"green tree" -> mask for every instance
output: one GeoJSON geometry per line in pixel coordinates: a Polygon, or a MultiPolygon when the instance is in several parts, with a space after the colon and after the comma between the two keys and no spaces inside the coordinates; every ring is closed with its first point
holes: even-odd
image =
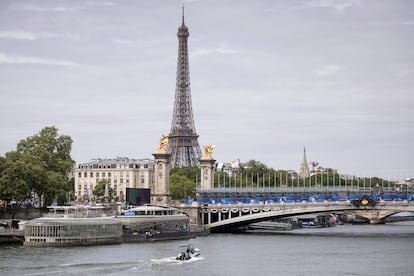
{"type": "Polygon", "coordinates": [[[249,160],[245,166],[240,168],[239,174],[241,177],[236,178],[237,182],[235,183],[241,182],[240,186],[257,187],[266,187],[274,185],[275,177],[277,177],[274,170],[268,167],[263,163],[259,161],[253,160],[249,160]]]}
{"type": "Polygon", "coordinates": [[[59,205],[63,205],[72,201],[75,199],[74,196],[74,188],[75,182],[74,178],[70,178],[65,184],[63,189],[59,190],[56,196],[56,200],[58,204],[59,205]]]}
{"type": "Polygon", "coordinates": [[[216,171],[215,173],[214,171],[214,181],[215,185],[220,186],[220,187],[226,185],[227,187],[229,182],[230,182],[228,173],[220,171],[216,171]],[[226,184],[227,182],[227,186],[226,184]]]}
{"type": "Polygon", "coordinates": [[[57,127],[45,127],[39,133],[20,141],[17,145],[16,150],[5,154],[1,162],[0,177],[0,192],[7,198],[13,197],[17,201],[21,202],[31,197],[32,193],[35,193],[43,199],[44,204],[49,205],[55,200],[63,194],[73,191],[73,186],[68,186],[70,172],[73,168],[74,162],[70,156],[72,141],[71,136],[59,135],[57,127]]]}
{"type": "Polygon", "coordinates": [[[278,186],[289,186],[287,185],[291,184],[291,176],[288,171],[284,170],[276,170],[278,171],[274,171],[271,173],[275,179],[273,179],[277,185],[278,186]]]}
{"type": "Polygon", "coordinates": [[[267,173],[269,173],[271,170],[265,164],[255,160],[249,160],[246,165],[246,166],[241,168],[241,172],[243,173],[252,174],[252,175],[257,174],[261,175],[267,173]]]}
{"type": "Polygon", "coordinates": [[[32,180],[31,176],[35,170],[27,163],[23,161],[22,155],[15,151],[12,151],[5,154],[5,157],[1,157],[0,162],[0,192],[2,200],[10,201],[14,200],[20,203],[32,197],[32,189],[31,184],[32,180]]]}
{"type": "Polygon", "coordinates": [[[195,182],[187,178],[187,177],[176,172],[170,175],[170,188],[171,198],[174,199],[183,199],[189,197],[193,197],[195,196],[194,192],[196,187],[195,182]]]}
{"type": "Polygon", "coordinates": [[[170,173],[170,190],[172,199],[183,199],[189,197],[195,197],[195,189],[200,181],[199,177],[200,171],[200,167],[182,167],[180,168],[174,168],[170,173]]]}
{"type": "Polygon", "coordinates": [[[189,180],[200,183],[199,175],[200,177],[200,168],[196,166],[191,166],[193,167],[187,167],[175,168],[171,170],[170,175],[175,174],[176,174],[187,177],[189,180]]]}
{"type": "Polygon", "coordinates": [[[99,185],[96,185],[93,191],[93,195],[102,201],[104,199],[105,191],[105,187],[108,183],[108,187],[109,197],[110,199],[114,198],[116,195],[116,191],[112,188],[110,187],[109,182],[107,179],[101,179],[98,184],[99,185]]]}

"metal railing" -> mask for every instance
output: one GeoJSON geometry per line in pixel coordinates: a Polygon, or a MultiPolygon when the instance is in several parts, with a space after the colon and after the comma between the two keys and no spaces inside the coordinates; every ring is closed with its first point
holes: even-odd
{"type": "Polygon", "coordinates": [[[386,195],[414,195],[414,186],[386,187],[371,187],[349,186],[338,186],[332,187],[329,187],[281,187],[273,188],[275,187],[247,188],[225,188],[203,189],[196,189],[196,193],[197,197],[245,197],[268,196],[288,196],[290,195],[295,196],[326,195],[348,196],[353,194],[360,195],[366,194],[369,195],[379,195],[377,196],[386,195]]]}

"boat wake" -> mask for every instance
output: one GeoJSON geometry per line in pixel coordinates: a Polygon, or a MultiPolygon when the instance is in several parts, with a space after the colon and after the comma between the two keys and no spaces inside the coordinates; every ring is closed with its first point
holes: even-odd
{"type": "Polygon", "coordinates": [[[141,261],[141,262],[104,263],[69,263],[58,265],[52,266],[54,265],[44,266],[19,268],[19,274],[24,275],[88,275],[98,273],[110,274],[119,271],[124,271],[128,270],[132,268],[147,267],[149,266],[148,262],[141,261]]]}
{"type": "Polygon", "coordinates": [[[80,275],[103,274],[110,275],[114,273],[117,274],[126,272],[167,265],[181,265],[204,260],[202,257],[198,256],[184,261],[176,260],[176,257],[170,257],[157,259],[143,260],[135,262],[102,263],[69,263],[53,266],[53,265],[29,267],[19,269],[19,274],[24,275],[80,275]]]}
{"type": "Polygon", "coordinates": [[[151,262],[154,264],[165,264],[182,264],[195,262],[204,260],[204,258],[200,256],[196,257],[192,257],[191,259],[187,260],[177,260],[175,256],[173,257],[164,258],[158,259],[151,259],[151,262]]]}

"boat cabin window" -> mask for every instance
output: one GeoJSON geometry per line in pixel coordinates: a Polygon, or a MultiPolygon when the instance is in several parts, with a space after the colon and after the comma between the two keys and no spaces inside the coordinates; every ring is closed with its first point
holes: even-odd
{"type": "Polygon", "coordinates": [[[156,210],[146,209],[142,209],[140,210],[128,210],[124,212],[123,212],[125,216],[130,216],[134,215],[141,216],[166,216],[178,214],[177,213],[175,209],[166,209],[156,210]]]}

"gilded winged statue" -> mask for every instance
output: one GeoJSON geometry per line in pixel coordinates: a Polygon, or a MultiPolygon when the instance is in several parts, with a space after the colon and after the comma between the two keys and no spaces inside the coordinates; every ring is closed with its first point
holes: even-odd
{"type": "Polygon", "coordinates": [[[208,159],[212,159],[212,157],[213,151],[215,146],[211,144],[208,144],[202,148],[204,148],[204,151],[203,158],[208,159]]]}
{"type": "Polygon", "coordinates": [[[159,144],[159,146],[157,150],[157,153],[165,153],[167,152],[168,142],[168,136],[167,134],[163,134],[160,139],[159,144]]]}

